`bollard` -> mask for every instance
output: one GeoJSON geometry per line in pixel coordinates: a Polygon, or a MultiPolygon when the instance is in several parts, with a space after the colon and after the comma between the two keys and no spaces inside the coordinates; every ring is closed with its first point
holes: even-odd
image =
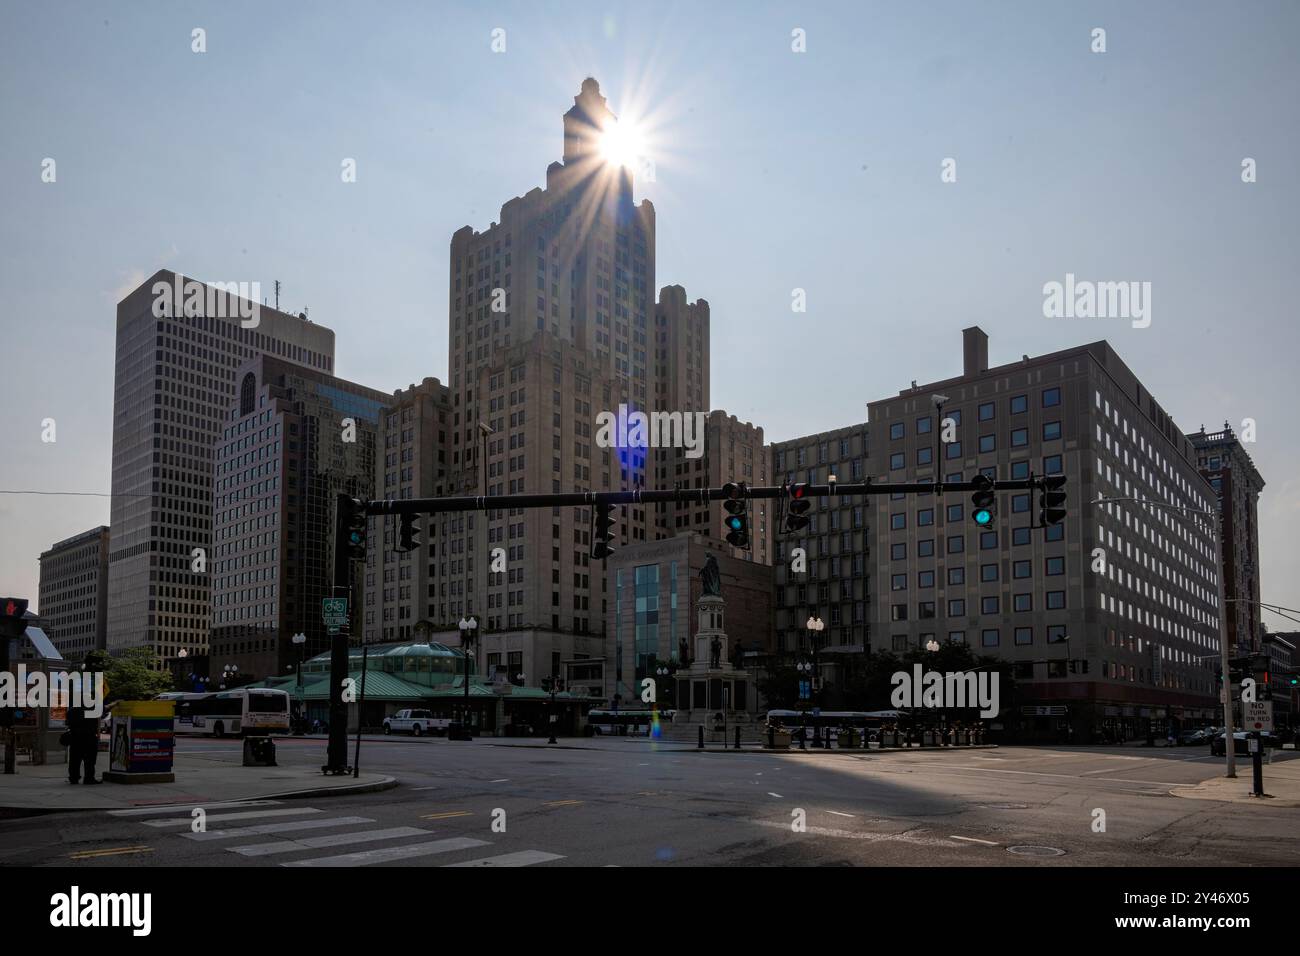
{"type": "Polygon", "coordinates": [[[770,725],[768,726],[768,749],[775,749],[775,727],[770,725]]]}
{"type": "Polygon", "coordinates": [[[704,728],[702,725],[698,727],[698,745],[697,749],[704,749],[704,728]]]}
{"type": "Polygon", "coordinates": [[[737,752],[741,748],[740,739],[740,729],[738,725],[735,729],[734,748],[737,752]]]}

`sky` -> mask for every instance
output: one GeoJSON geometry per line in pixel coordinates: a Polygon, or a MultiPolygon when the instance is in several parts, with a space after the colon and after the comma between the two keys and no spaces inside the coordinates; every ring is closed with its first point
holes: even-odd
{"type": "MultiPolygon", "coordinates": [[[[110,491],[115,302],[160,267],[211,281],[282,281],[281,303],[336,331],[337,375],[387,392],[446,372],[449,237],[461,226],[488,227],[505,201],[540,185],[561,152],[561,118],[587,75],[597,78],[613,112],[642,129],[655,180],[636,183],[657,211],[656,287],[675,283],[711,304],[712,405],[762,426],[771,442],[865,421],[867,402],[961,372],[960,329],[977,323],[989,334],[991,365],[1106,338],[1184,432],[1255,419],[1257,441],[1247,447],[1267,484],[1260,502],[1262,600],[1300,608],[1300,446],[1295,422],[1300,124],[1299,6],[1291,2],[709,3],[6,2],[0,9],[0,322],[8,373],[0,377],[0,490],[110,491]],[[1151,282],[1151,325],[1142,329],[1121,318],[1044,318],[1043,285],[1066,277],[1151,282]],[[792,313],[792,290],[805,290],[807,313],[792,313]],[[342,182],[343,160],[356,160],[356,182],[342,182]],[[1244,159],[1254,159],[1256,182],[1242,182],[1244,159]],[[956,182],[941,181],[946,159],[955,160],[956,182]],[[44,160],[54,159],[55,182],[42,182],[44,160]]],[[[109,519],[108,497],[0,494],[0,593],[36,598],[41,550],[109,519]]],[[[1297,626],[1266,612],[1272,630],[1297,626]]]]}

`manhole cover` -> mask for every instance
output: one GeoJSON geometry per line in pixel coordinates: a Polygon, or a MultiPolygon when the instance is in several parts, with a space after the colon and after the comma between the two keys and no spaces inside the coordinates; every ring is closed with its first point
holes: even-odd
{"type": "Polygon", "coordinates": [[[1021,845],[1017,846],[1008,847],[1008,852],[1018,855],[1023,855],[1037,857],[1052,857],[1064,855],[1065,851],[1061,849],[1047,846],[1021,845]]]}

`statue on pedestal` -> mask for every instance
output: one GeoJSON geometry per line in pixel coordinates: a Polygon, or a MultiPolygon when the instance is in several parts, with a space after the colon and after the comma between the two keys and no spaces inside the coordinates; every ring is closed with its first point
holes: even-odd
{"type": "Polygon", "coordinates": [[[707,596],[721,596],[721,580],[720,571],[715,556],[711,554],[706,557],[705,563],[700,572],[700,576],[702,584],[702,595],[707,596]]]}
{"type": "Polygon", "coordinates": [[[721,643],[718,637],[714,635],[710,643],[710,669],[716,669],[720,668],[721,651],[721,643]]]}
{"type": "Polygon", "coordinates": [[[679,664],[686,667],[690,662],[689,646],[686,638],[682,637],[679,641],[679,647],[678,651],[679,657],[679,664]]]}

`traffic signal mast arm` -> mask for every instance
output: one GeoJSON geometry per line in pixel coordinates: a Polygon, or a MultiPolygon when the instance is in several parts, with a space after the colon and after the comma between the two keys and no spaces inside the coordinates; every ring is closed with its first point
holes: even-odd
{"type": "MultiPolygon", "coordinates": [[[[663,489],[599,492],[584,492],[394,499],[359,502],[367,515],[483,511],[504,508],[538,508],[667,502],[687,504],[727,499],[736,490],[719,487],[690,489],[663,489]]],[[[805,497],[831,497],[888,495],[897,493],[934,494],[969,492],[985,488],[983,481],[944,482],[803,484],[805,497]]],[[[741,495],[749,499],[778,499],[787,496],[789,486],[746,487],[741,495]]],[[[1040,488],[1043,478],[992,481],[994,491],[1030,490],[1040,488]]]]}

